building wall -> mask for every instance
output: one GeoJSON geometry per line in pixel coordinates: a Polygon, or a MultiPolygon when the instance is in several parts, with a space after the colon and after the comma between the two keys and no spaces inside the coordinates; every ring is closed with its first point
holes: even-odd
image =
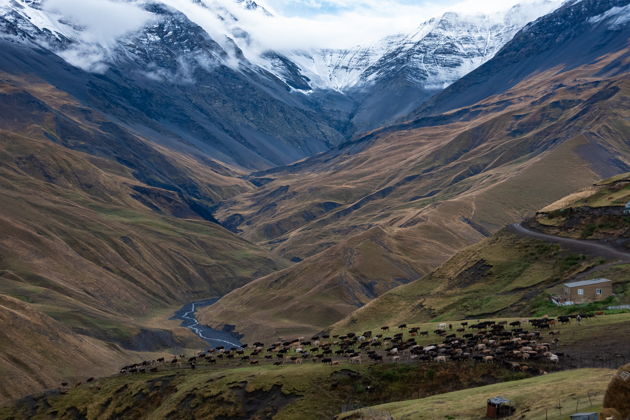
{"type": "Polygon", "coordinates": [[[565,286],[564,291],[565,299],[577,303],[582,303],[593,302],[603,300],[613,295],[612,282],[605,283],[585,286],[569,288],[565,286]],[[596,294],[596,289],[601,289],[603,294],[599,295],[596,294]],[[582,295],[578,294],[578,289],[584,289],[584,294],[582,295]]]}

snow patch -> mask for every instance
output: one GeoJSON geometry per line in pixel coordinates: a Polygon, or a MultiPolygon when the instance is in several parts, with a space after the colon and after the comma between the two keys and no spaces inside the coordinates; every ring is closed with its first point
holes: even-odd
{"type": "Polygon", "coordinates": [[[609,28],[616,29],[630,22],[630,5],[627,5],[623,7],[614,7],[602,14],[589,19],[589,22],[593,24],[597,24],[605,21],[609,28]]]}

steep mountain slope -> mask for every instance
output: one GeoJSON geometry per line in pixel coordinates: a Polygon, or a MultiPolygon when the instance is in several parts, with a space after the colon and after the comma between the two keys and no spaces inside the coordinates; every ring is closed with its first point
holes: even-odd
{"type": "MultiPolygon", "coordinates": [[[[41,390],[58,386],[62,378],[67,380],[76,379],[84,380],[93,375],[103,376],[111,374],[119,366],[123,365],[129,360],[138,360],[141,355],[74,332],[67,327],[39,311],[24,301],[0,294],[0,322],[3,327],[0,331],[0,370],[3,379],[0,383],[0,403],[3,404],[13,399],[41,390]]],[[[0,280],[8,282],[8,277],[1,275],[0,280]]]]}
{"type": "Polygon", "coordinates": [[[142,134],[147,134],[181,151],[200,154],[251,169],[282,165],[328,150],[354,134],[378,127],[413,110],[430,97],[489,59],[524,25],[558,6],[560,0],[547,0],[519,6],[498,15],[469,17],[450,13],[422,24],[414,33],[391,36],[373,45],[347,49],[275,51],[272,46],[264,45],[246,28],[252,14],[273,26],[275,17],[253,2],[183,0],[178,2],[153,0],[129,3],[119,11],[133,16],[120,25],[113,39],[103,40],[76,16],[80,13],[40,1],[4,0],[0,3],[0,38],[10,40],[14,45],[3,45],[2,70],[20,74],[36,72],[41,77],[85,101],[89,106],[110,113],[142,134]],[[86,72],[65,68],[41,49],[86,72]]]}
{"type": "Polygon", "coordinates": [[[362,234],[354,236],[313,257],[284,270],[259,279],[227,295],[212,307],[212,311],[200,313],[200,321],[220,328],[228,321],[237,323],[239,333],[245,335],[248,340],[266,340],[270,338],[312,335],[392,288],[421,277],[415,263],[420,256],[404,244],[393,240],[381,228],[374,228],[362,234]]]}
{"type": "Polygon", "coordinates": [[[407,37],[400,37],[397,44],[389,48],[387,52],[361,74],[360,82],[349,90],[349,94],[359,100],[359,106],[352,116],[353,125],[362,129],[375,129],[385,124],[407,116],[410,112],[430,98],[492,58],[524,26],[538,17],[546,14],[558,6],[558,1],[543,1],[531,4],[515,6],[504,13],[492,16],[463,16],[450,12],[437,19],[432,19],[420,27],[417,33],[407,37]]]}
{"type": "MultiPolygon", "coordinates": [[[[621,260],[616,252],[607,254],[583,244],[560,243],[528,236],[512,228],[506,228],[490,238],[459,253],[434,272],[422,279],[395,289],[374,300],[334,326],[335,330],[344,331],[349,328],[364,329],[403,322],[415,322],[437,319],[479,318],[488,316],[529,315],[539,312],[553,313],[554,308],[549,302],[549,294],[559,294],[562,282],[603,277],[613,280],[617,302],[626,303],[630,298],[629,269],[630,253],[625,249],[626,258],[621,260]]],[[[561,237],[572,237],[572,227],[579,224],[574,218],[571,224],[550,223],[556,216],[573,214],[580,215],[585,226],[601,207],[584,208],[572,195],[555,204],[553,213],[542,212],[527,224],[561,237]]],[[[630,174],[604,183],[600,186],[580,194],[585,201],[593,199],[611,203],[604,208],[617,210],[609,213],[608,227],[612,219],[627,230],[629,221],[623,216],[621,203],[615,203],[614,198],[628,189],[630,174]]],[[[605,239],[608,246],[615,245],[616,234],[606,235],[602,231],[599,239],[605,239]]],[[[592,244],[601,243],[593,239],[592,244]]]]}
{"type": "Polygon", "coordinates": [[[62,32],[53,32],[30,16],[41,12],[34,3],[17,2],[28,14],[17,13],[14,8],[0,10],[1,53],[0,70],[16,75],[33,74],[78,98],[87,106],[111,115],[138,133],[180,152],[218,159],[249,168],[262,168],[288,163],[328,149],[343,139],[340,133],[309,105],[306,97],[291,94],[289,87],[274,76],[249,63],[233,41],[214,40],[206,30],[183,13],[157,2],[147,3],[143,11],[148,17],[145,26],[121,35],[111,47],[83,42],[83,33],[72,26],[63,26],[47,12],[43,15],[52,20],[62,32]]]}
{"type": "MultiPolygon", "coordinates": [[[[504,92],[472,106],[433,117],[427,117],[377,132],[336,150],[288,167],[255,174],[251,180],[265,186],[227,201],[217,214],[219,218],[250,240],[274,247],[277,253],[293,259],[303,259],[323,251],[335,243],[379,226],[400,249],[413,249],[412,265],[417,273],[426,274],[463,248],[483,239],[507,224],[517,221],[565,195],[601,179],[630,169],[628,106],[630,79],[624,70],[630,61],[626,46],[585,65],[544,70],[504,92]]],[[[222,307],[239,306],[239,296],[255,296],[255,282],[223,298],[222,307]]],[[[217,306],[206,309],[205,319],[238,325],[239,318],[221,315],[217,306]]],[[[606,36],[628,40],[628,29],[626,25],[623,30],[609,30],[606,36]]],[[[293,297],[293,280],[274,293],[293,297]]],[[[268,302],[259,299],[249,310],[265,312],[268,302]]],[[[274,324],[275,317],[250,320],[257,325],[274,324]]],[[[554,35],[562,39],[562,30],[554,35]]]]}
{"type": "Polygon", "coordinates": [[[557,74],[548,73],[522,83],[514,89],[476,106],[439,117],[424,119],[375,134],[336,151],[284,169],[258,174],[252,178],[255,182],[268,182],[261,188],[229,202],[216,214],[253,241],[266,241],[288,257],[303,257],[314,254],[342,235],[364,230],[377,223],[400,229],[417,229],[428,223],[438,224],[441,219],[460,219],[455,226],[442,232],[451,230],[456,238],[464,231],[480,239],[482,235],[600,178],[622,172],[628,168],[627,124],[624,117],[627,104],[628,81],[626,75],[592,79],[593,75],[612,62],[627,63],[627,51],[622,51],[592,65],[557,74]],[[473,222],[468,228],[462,218],[473,222]],[[443,125],[421,127],[435,124],[444,121],[443,125]]]}
{"type": "MultiPolygon", "coordinates": [[[[469,106],[493,95],[511,88],[524,80],[551,69],[565,70],[591,63],[603,55],[627,47],[628,19],[630,11],[627,0],[570,0],[556,11],[547,15],[517,34],[492,60],[449,87],[443,92],[421,107],[413,115],[438,114],[452,109],[469,106]]],[[[615,71],[620,74],[628,71],[626,67],[617,67],[615,71]]]]}
{"type": "MultiPolygon", "coordinates": [[[[392,35],[370,46],[360,46],[354,49],[288,52],[286,56],[297,66],[308,81],[307,86],[317,94],[318,90],[332,90],[341,92],[353,101],[354,107],[349,117],[353,132],[361,132],[377,128],[406,115],[432,96],[489,60],[525,25],[559,6],[560,1],[545,0],[538,2],[517,5],[510,9],[493,15],[468,16],[450,12],[421,24],[414,33],[392,35]]],[[[271,71],[279,74],[276,66],[266,67],[271,71]]]]}
{"type": "Polygon", "coordinates": [[[225,167],[208,161],[202,162],[152,145],[145,139],[134,136],[100,114],[84,108],[75,99],[37,79],[19,79],[3,74],[0,78],[0,194],[2,201],[0,208],[0,293],[7,302],[2,304],[3,331],[14,344],[0,350],[0,370],[5,371],[1,400],[48,387],[71,376],[101,374],[115,367],[124,355],[129,360],[131,350],[156,350],[190,345],[193,337],[179,338],[173,324],[165,320],[177,307],[190,300],[222,295],[252,279],[285,267],[284,263],[212,222],[207,203],[247,189],[247,185],[225,167]],[[51,361],[66,346],[70,354],[51,361]],[[164,187],[150,186],[143,178],[156,185],[160,179],[164,187]],[[133,168],[130,162],[141,162],[144,166],[133,168]],[[169,185],[178,185],[180,190],[169,189],[169,185]]]}

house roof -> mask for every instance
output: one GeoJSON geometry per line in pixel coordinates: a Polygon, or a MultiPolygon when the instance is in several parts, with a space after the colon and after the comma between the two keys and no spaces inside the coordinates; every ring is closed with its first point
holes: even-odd
{"type": "Polygon", "coordinates": [[[563,285],[570,288],[575,287],[586,286],[604,283],[611,282],[611,280],[602,278],[598,279],[588,280],[569,283],[566,283],[563,285]]]}
{"type": "Polygon", "coordinates": [[[511,401],[505,398],[498,396],[500,397],[494,397],[489,399],[488,402],[494,405],[499,405],[511,403],[511,401]]]}

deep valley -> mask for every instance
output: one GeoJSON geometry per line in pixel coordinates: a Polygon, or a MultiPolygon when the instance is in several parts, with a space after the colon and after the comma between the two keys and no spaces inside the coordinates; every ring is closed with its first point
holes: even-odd
{"type": "Polygon", "coordinates": [[[247,0],[90,0],[75,8],[60,0],[0,0],[0,418],[5,419],[322,419],[483,419],[487,399],[502,395],[522,418],[565,418],[578,408],[628,420],[630,344],[630,6],[629,0],[523,0],[494,11],[467,12],[447,7],[433,17],[419,16],[415,27],[354,47],[288,47],[296,41],[272,42],[264,28],[279,27],[291,19],[270,3],[247,0]]]}

